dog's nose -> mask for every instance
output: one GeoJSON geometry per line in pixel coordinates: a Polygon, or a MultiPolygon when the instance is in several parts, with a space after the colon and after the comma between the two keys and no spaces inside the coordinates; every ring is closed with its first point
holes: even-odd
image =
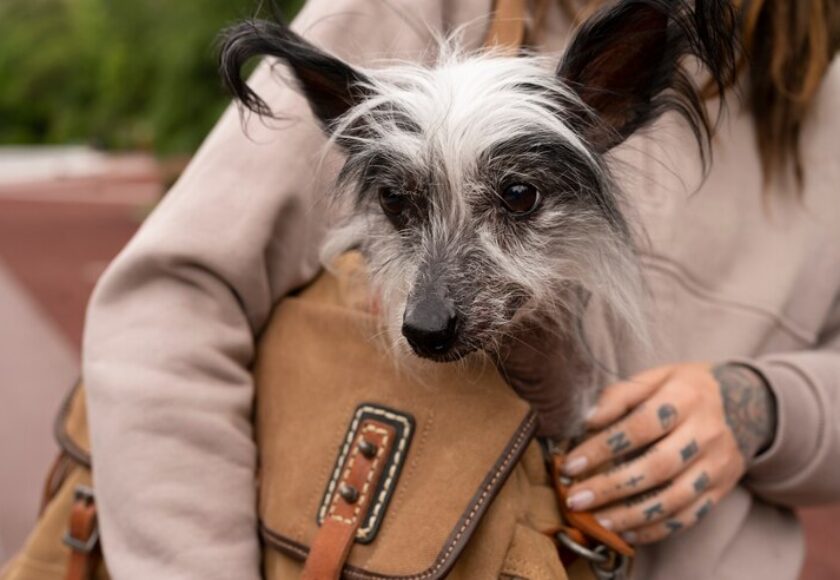
{"type": "Polygon", "coordinates": [[[408,305],[405,312],[402,328],[402,332],[412,349],[420,356],[437,356],[445,354],[453,345],[456,335],[458,323],[457,315],[451,301],[431,296],[422,299],[413,304],[408,305]]]}

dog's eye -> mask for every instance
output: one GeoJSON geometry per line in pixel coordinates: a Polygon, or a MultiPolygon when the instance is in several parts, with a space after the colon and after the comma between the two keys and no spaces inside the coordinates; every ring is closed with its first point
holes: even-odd
{"type": "Polygon", "coordinates": [[[391,217],[399,217],[406,208],[408,201],[407,196],[396,193],[392,188],[384,187],[379,190],[379,199],[381,207],[386,214],[391,217]]]}
{"type": "Polygon", "coordinates": [[[540,195],[538,190],[532,185],[525,183],[515,183],[505,186],[500,196],[506,209],[512,214],[516,216],[523,216],[532,213],[537,207],[540,201],[540,195]]]}

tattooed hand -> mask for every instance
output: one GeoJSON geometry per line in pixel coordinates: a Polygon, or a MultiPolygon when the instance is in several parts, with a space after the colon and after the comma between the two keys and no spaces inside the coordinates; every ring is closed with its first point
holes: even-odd
{"type": "Polygon", "coordinates": [[[570,491],[569,504],[572,509],[592,511],[604,526],[622,533],[627,541],[640,544],[655,542],[692,525],[707,515],[720,500],[737,485],[754,456],[771,443],[775,432],[776,411],[773,396],[761,377],[748,367],[732,364],[717,366],[691,363],[657,368],[607,388],[588,419],[589,429],[600,430],[569,452],[565,465],[566,474],[580,478],[570,491]],[[600,469],[616,461],[623,461],[605,471],[600,469]]]}

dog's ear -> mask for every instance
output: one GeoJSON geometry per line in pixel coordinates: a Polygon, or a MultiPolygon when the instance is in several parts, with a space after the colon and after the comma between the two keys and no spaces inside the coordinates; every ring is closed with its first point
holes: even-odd
{"type": "Polygon", "coordinates": [[[272,56],[281,59],[293,73],[314,114],[328,132],[336,120],[354,106],[366,98],[367,79],[364,75],[343,61],[319,49],[301,37],[284,24],[261,20],[250,20],[234,26],[223,32],[220,54],[220,70],[223,81],[232,94],[246,107],[260,115],[273,116],[269,105],[249,87],[242,75],[242,67],[252,58],[258,56],[272,56]]]}
{"type": "Polygon", "coordinates": [[[686,118],[701,144],[701,152],[711,130],[705,108],[695,85],[679,66],[686,55],[693,55],[711,72],[711,79],[721,89],[731,80],[735,66],[734,14],[729,0],[699,0],[689,3],[683,0],[622,0],[597,13],[583,24],[572,41],[558,68],[558,76],[572,88],[597,117],[597,123],[585,123],[582,132],[597,149],[603,152],[619,144],[667,110],[675,110],[686,118]]]}

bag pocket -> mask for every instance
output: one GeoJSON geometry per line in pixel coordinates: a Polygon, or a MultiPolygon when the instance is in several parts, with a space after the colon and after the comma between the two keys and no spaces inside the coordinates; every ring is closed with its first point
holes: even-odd
{"type": "Polygon", "coordinates": [[[568,580],[567,574],[559,558],[556,545],[548,536],[524,524],[516,524],[512,540],[505,556],[499,578],[503,580],[568,580]]]}

